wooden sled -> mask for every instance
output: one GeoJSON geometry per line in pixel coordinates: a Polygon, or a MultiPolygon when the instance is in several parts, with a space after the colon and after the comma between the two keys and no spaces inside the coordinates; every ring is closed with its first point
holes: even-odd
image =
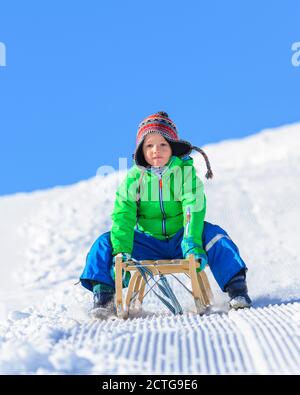
{"type": "MultiPolygon", "coordinates": [[[[198,314],[203,314],[206,310],[213,302],[213,296],[207,276],[204,271],[198,272],[195,270],[199,267],[199,263],[195,260],[194,255],[190,255],[187,259],[161,260],[147,260],[139,261],[139,265],[146,265],[151,271],[154,277],[160,274],[172,274],[185,273],[190,277],[192,290],[191,290],[195,303],[198,314]]],[[[122,257],[117,255],[115,265],[116,308],[118,317],[126,319],[129,315],[130,309],[135,308],[141,309],[145,293],[146,282],[134,262],[130,261],[122,262],[122,257]],[[125,299],[125,306],[123,299],[122,270],[131,272],[131,278],[128,287],[125,299]]]]}

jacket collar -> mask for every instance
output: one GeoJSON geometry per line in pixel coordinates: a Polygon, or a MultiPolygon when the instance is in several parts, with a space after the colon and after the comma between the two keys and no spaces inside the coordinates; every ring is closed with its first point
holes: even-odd
{"type": "MultiPolygon", "coordinates": [[[[170,169],[174,167],[175,166],[182,166],[184,162],[191,164],[193,164],[193,159],[190,157],[180,158],[177,156],[171,156],[170,160],[169,161],[164,167],[162,172],[162,176],[163,175],[170,169]]],[[[150,166],[147,168],[139,166],[135,164],[134,167],[139,170],[139,172],[145,173],[145,172],[151,176],[152,174],[156,176],[157,176],[156,172],[152,171],[150,166]]]]}
{"type": "Polygon", "coordinates": [[[175,156],[171,156],[168,162],[165,166],[161,167],[149,167],[147,168],[147,172],[157,176],[161,176],[166,173],[168,169],[172,167],[173,162],[175,161],[177,157],[175,156]]]}

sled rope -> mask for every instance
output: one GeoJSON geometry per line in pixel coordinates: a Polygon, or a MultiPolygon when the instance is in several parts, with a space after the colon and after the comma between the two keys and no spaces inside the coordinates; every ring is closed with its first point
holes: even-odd
{"type": "MultiPolygon", "coordinates": [[[[187,291],[192,295],[193,295],[192,291],[177,277],[172,273],[171,272],[172,277],[174,277],[187,291]]],[[[190,277],[185,273],[185,274],[190,280],[190,277]]]]}
{"type": "MultiPolygon", "coordinates": [[[[162,274],[159,274],[159,279],[156,283],[160,290],[166,298],[158,294],[153,287],[151,288],[154,293],[162,302],[174,315],[179,314],[183,314],[182,308],[180,304],[168,282],[166,277],[162,274]],[[165,299],[168,298],[169,300],[165,299]]],[[[139,261],[132,259],[137,268],[144,280],[145,280],[146,284],[150,286],[149,282],[147,278],[147,274],[154,282],[155,280],[152,271],[143,265],[141,265],[139,261]]]]}

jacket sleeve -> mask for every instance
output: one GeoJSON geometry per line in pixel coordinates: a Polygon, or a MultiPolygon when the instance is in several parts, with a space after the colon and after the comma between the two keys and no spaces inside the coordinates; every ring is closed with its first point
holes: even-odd
{"type": "Polygon", "coordinates": [[[112,225],[110,237],[111,237],[112,250],[113,256],[121,252],[132,254],[134,234],[134,228],[136,224],[137,214],[137,204],[136,200],[137,190],[137,181],[135,177],[129,174],[128,174],[116,192],[116,197],[112,217],[112,225]]]}
{"type": "Polygon", "coordinates": [[[204,225],[204,221],[206,210],[206,198],[204,192],[204,184],[196,174],[196,168],[192,165],[184,166],[183,183],[182,200],[183,218],[184,234],[181,246],[184,258],[190,254],[194,254],[196,259],[199,258],[200,254],[205,254],[202,241],[202,236],[204,225]]]}

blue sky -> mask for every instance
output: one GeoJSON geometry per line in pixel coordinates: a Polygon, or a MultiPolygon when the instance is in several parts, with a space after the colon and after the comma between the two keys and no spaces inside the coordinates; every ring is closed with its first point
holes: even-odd
{"type": "Polygon", "coordinates": [[[300,41],[300,2],[295,0],[226,0],[200,1],[157,0],[145,1],[130,0],[90,1],[12,1],[0,2],[0,40],[6,47],[6,66],[0,69],[0,195],[46,188],[73,183],[94,176],[99,165],[118,167],[119,157],[127,157],[129,166],[134,148],[137,125],[145,116],[160,110],[167,111],[176,124],[181,137],[199,146],[225,139],[244,137],[264,129],[300,121],[300,68],[292,65],[292,43],[300,41]]]}

